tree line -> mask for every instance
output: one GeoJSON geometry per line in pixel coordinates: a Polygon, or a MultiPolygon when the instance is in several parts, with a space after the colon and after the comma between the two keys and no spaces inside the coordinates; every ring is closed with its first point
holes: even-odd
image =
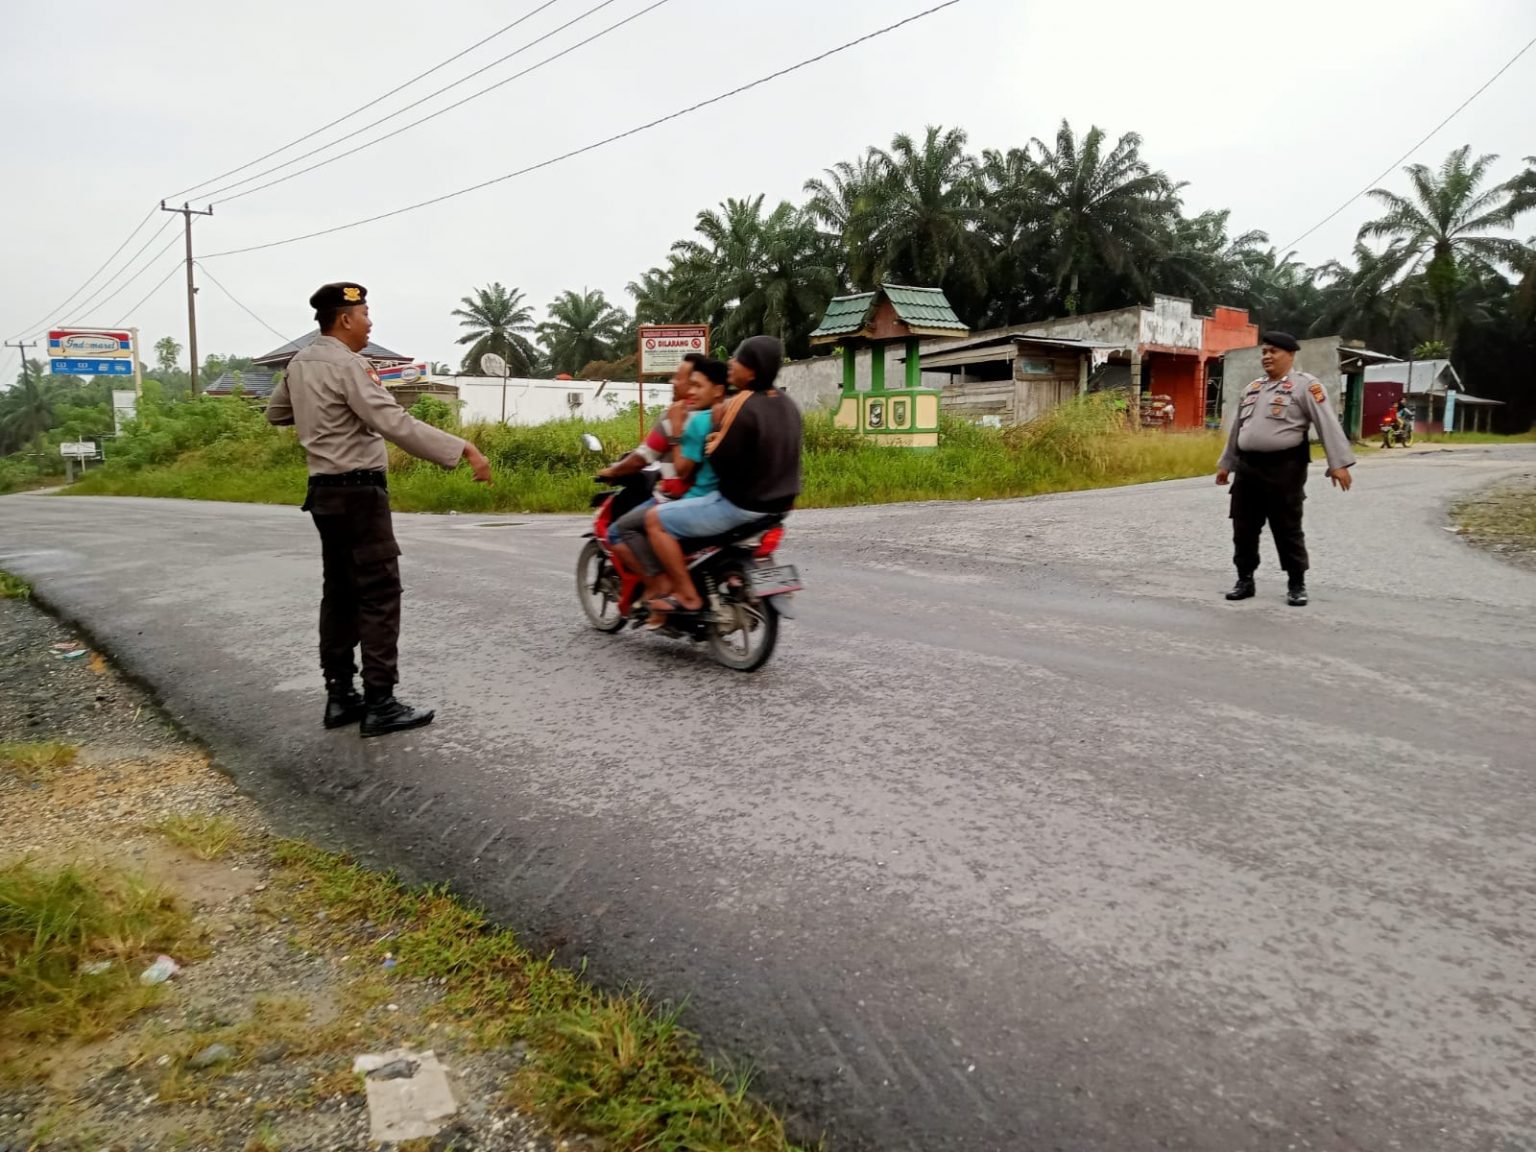
{"type": "Polygon", "coordinates": [[[539,323],[519,291],[494,284],[467,297],[454,314],[465,327],[466,372],[483,351],[499,351],[520,371],[630,371],[635,323],[710,322],[722,347],[758,331],[778,335],[795,358],[811,355],[809,337],[832,295],[893,282],[940,287],[973,330],[1146,303],[1154,291],[1189,298],[1204,312],[1220,303],[1248,309],[1260,324],[1304,336],[1338,334],[1390,354],[1450,354],[1485,396],[1508,401],[1507,424],[1524,429],[1536,412],[1528,384],[1536,354],[1536,245],[1511,233],[1536,206],[1536,157],[1512,180],[1495,184],[1488,175],[1497,157],[1458,147],[1437,167],[1415,164],[1403,170],[1404,187],[1368,193],[1379,213],[1361,229],[1350,256],[1307,267],[1259,231],[1233,232],[1228,211],[1186,212],[1182,184],[1146,161],[1136,132],[1112,139],[1096,126],[1081,135],[1064,121],[1052,140],[974,155],[962,129],[930,127],[921,136],[900,135],[805,182],[803,201],[770,204],[763,195],[734,198],[700,212],[693,233],[673,243],[665,259],[628,284],[632,313],[596,291],[563,292],[539,323]]]}

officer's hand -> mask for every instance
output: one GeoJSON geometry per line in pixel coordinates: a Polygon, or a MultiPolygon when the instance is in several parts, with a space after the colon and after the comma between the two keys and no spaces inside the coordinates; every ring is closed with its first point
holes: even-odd
{"type": "Polygon", "coordinates": [[[1224,486],[1228,485],[1230,478],[1230,474],[1228,470],[1224,469],[1220,469],[1216,476],[1216,484],[1220,486],[1224,486]]]}
{"type": "Polygon", "coordinates": [[[474,444],[466,442],[463,457],[471,466],[474,481],[489,486],[493,483],[490,462],[474,444]]]}
{"type": "Polygon", "coordinates": [[[1346,493],[1352,486],[1352,475],[1349,466],[1329,471],[1330,481],[1346,493]]]}

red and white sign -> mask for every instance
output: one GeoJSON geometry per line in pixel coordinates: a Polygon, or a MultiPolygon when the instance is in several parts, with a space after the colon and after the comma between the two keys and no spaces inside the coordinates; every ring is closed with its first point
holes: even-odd
{"type": "Polygon", "coordinates": [[[642,325],[639,329],[639,373],[643,376],[660,376],[674,374],[686,354],[693,353],[709,355],[710,326],[706,325],[678,325],[674,326],[642,325]]]}
{"type": "Polygon", "coordinates": [[[124,331],[116,331],[93,329],[59,329],[48,332],[49,357],[65,359],[100,359],[131,358],[132,353],[131,333],[124,331]]]}
{"type": "Polygon", "coordinates": [[[409,384],[414,383],[427,374],[428,367],[426,363],[399,365],[378,369],[378,375],[381,382],[387,384],[409,384]]]}

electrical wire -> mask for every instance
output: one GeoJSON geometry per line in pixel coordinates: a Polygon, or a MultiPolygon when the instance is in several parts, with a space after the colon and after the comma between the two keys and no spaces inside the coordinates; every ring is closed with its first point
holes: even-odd
{"type": "Polygon", "coordinates": [[[201,260],[194,260],[195,265],[235,304],[285,344],[290,343],[294,339],[286,336],[264,320],[240,300],[202,264],[201,260]]]}
{"type": "Polygon", "coordinates": [[[1496,72],[1454,110],[1406,152],[1361,189],[1342,203],[1336,209],[1294,240],[1283,246],[1282,251],[1289,251],[1333,220],[1352,204],[1394,173],[1398,168],[1464,110],[1526,54],[1536,43],[1534,36],[1496,72]]]}
{"type": "MultiPolygon", "coordinates": [[[[346,151],[260,185],[238,192],[219,201],[223,205],[306,174],[356,154],[432,120],[536,71],[602,38],[670,2],[670,0],[656,0],[647,7],[519,72],[432,113],[346,151]]],[[[340,143],[400,113],[395,113],[384,119],[267,171],[274,172],[340,143]]],[[[581,19],[616,0],[604,0],[577,20],[581,19]]],[[[445,88],[416,103],[421,103],[449,89],[445,88]]],[[[552,36],[570,26],[566,24],[548,35],[552,36]]],[[[216,196],[226,188],[208,195],[216,196]]],[[[530,47],[540,41],[535,41],[523,47],[530,47]]],[[[402,112],[416,105],[408,105],[402,112]]],[[[228,187],[237,187],[242,181],[228,187]]]]}
{"type": "MultiPolygon", "coordinates": [[[[92,307],[101,308],[127,290],[133,283],[139,279],[181,238],[173,235],[163,247],[159,250],[127,280],[106,297],[94,303],[92,307]]],[[[86,320],[74,321],[75,324],[85,324],[86,320]]]]}
{"type": "Polygon", "coordinates": [[[348,230],[394,217],[451,200],[557,164],[634,136],[751,90],[847,51],[958,4],[962,0],[945,0],[939,4],[755,80],[628,130],[515,171],[435,197],[387,212],[312,232],[265,243],[205,254],[203,259],[213,259],[276,248],[348,230]]]}
{"type": "MultiPolygon", "coordinates": [[[[102,293],[107,291],[119,278],[125,274],[153,243],[169,229],[174,220],[167,216],[165,221],[157,231],[151,234],[130,259],[109,279],[103,283],[89,296],[74,306],[69,313],[60,313],[61,317],[69,315],[80,316],[86,309],[97,307],[113,298],[153,263],[175,242],[176,238],[173,234],[166,245],[128,280],[110,295],[103,298],[102,293]]],[[[77,320],[72,323],[88,323],[88,320],[77,320]]]]}
{"type": "Polygon", "coordinates": [[[184,260],[178,260],[170,266],[166,273],[145,296],[130,308],[125,314],[123,318],[115,322],[114,327],[121,327],[146,303],[153,297],[176,272],[184,267],[184,260]]]}
{"type": "Polygon", "coordinates": [[[233,169],[195,184],[166,198],[171,200],[192,194],[208,185],[216,183],[272,158],[341,124],[411,86],[538,15],[562,0],[546,0],[529,12],[466,48],[330,122],[266,154],[233,169]]]}
{"type": "Polygon", "coordinates": [[[79,297],[90,285],[116,258],[132,241],[154,215],[157,210],[157,206],[151,208],[113,252],[65,301],[50,310],[44,318],[28,326],[10,338],[14,340],[29,335],[35,335],[46,329],[53,322],[52,318],[62,314],[64,309],[72,306],[79,297]]]}

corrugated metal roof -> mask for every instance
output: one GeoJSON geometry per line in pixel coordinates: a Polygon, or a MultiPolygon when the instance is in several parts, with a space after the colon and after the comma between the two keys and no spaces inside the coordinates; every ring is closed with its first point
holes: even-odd
{"type": "Polygon", "coordinates": [[[269,397],[275,388],[275,372],[256,369],[249,369],[239,373],[227,371],[205,389],[205,395],[232,395],[237,385],[244,395],[254,397],[269,397]]]}
{"type": "Polygon", "coordinates": [[[930,329],[946,329],[964,333],[970,331],[954,312],[942,290],[937,288],[917,288],[890,284],[882,286],[882,290],[891,302],[900,318],[911,327],[930,329]]]}
{"type": "Polygon", "coordinates": [[[1380,382],[1405,384],[1407,393],[1413,395],[1444,392],[1447,387],[1463,388],[1459,375],[1448,359],[1421,360],[1410,363],[1375,364],[1366,366],[1364,372],[1365,382],[1380,382]]]}
{"type": "Polygon", "coordinates": [[[876,294],[872,291],[846,296],[836,297],[831,300],[819,325],[811,335],[811,339],[828,338],[855,333],[861,329],[876,294]]]}

